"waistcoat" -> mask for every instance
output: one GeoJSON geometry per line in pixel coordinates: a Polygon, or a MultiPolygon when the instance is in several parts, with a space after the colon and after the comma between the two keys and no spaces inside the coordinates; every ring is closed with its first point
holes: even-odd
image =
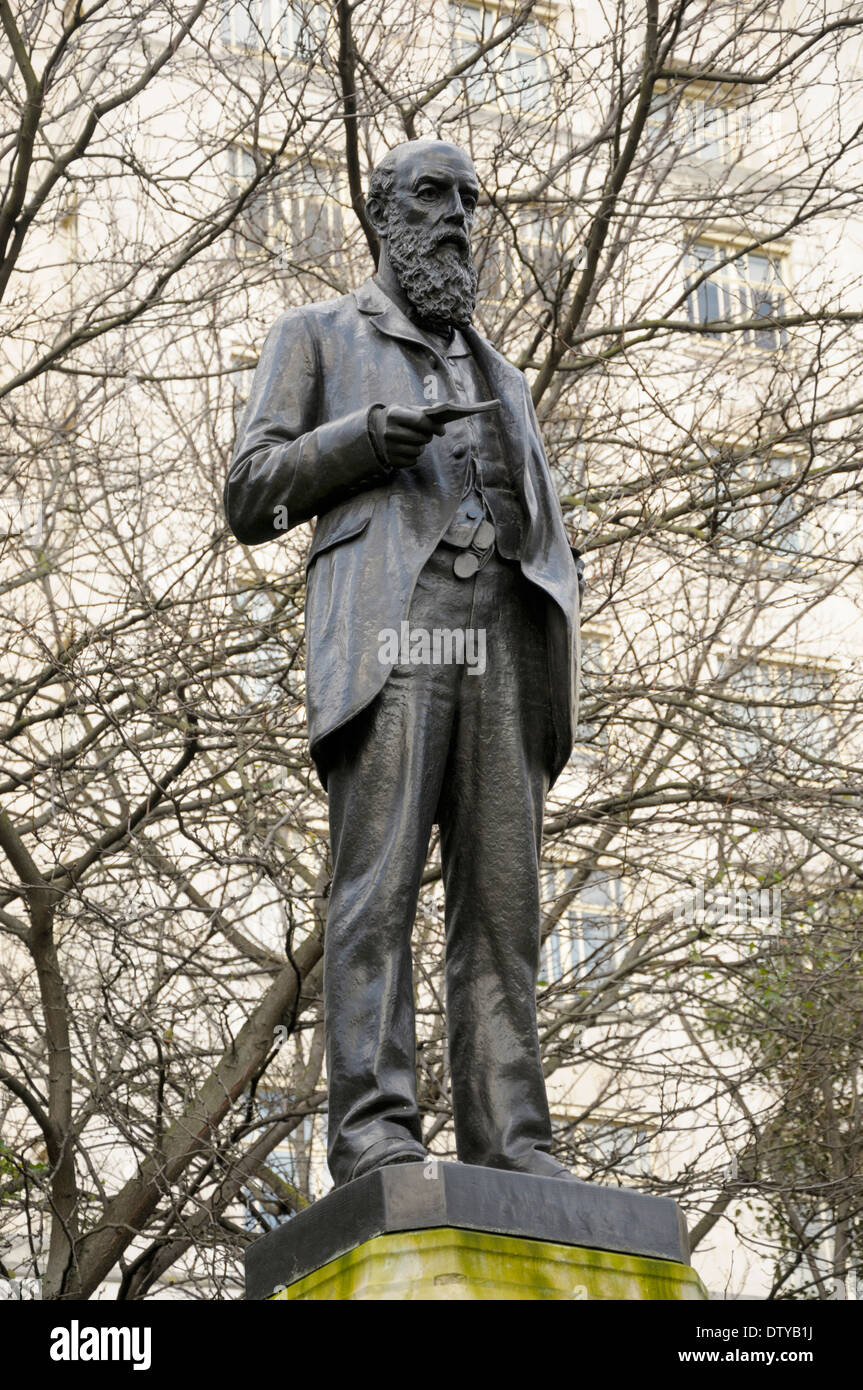
{"type": "MultiPolygon", "coordinates": [[[[522,507],[505,453],[496,411],[467,418],[463,423],[471,438],[463,482],[463,496],[475,492],[482,501],[484,513],[495,527],[495,543],[500,554],[510,560],[520,560],[524,519],[522,507]]],[[[438,349],[445,358],[456,389],[456,399],[471,404],[491,398],[490,389],[463,336],[456,331],[452,342],[446,349],[438,345],[438,349]]]]}

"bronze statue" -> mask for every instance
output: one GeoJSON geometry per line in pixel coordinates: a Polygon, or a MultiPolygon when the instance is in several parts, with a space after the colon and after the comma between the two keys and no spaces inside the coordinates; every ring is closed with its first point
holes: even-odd
{"type": "Polygon", "coordinates": [[[382,245],[377,274],[353,294],[284,312],[269,333],[258,365],[225,489],[226,514],[236,538],[253,545],[316,517],[306,576],[307,704],[311,754],[328,794],[333,867],[326,931],[324,984],[329,1092],[329,1165],[337,1186],[383,1165],[425,1159],[416,1095],[411,933],[432,826],[439,824],[446,911],[446,1004],[456,1144],[461,1162],[542,1175],[572,1177],[550,1154],[551,1128],[538,1040],[535,1001],[540,942],[539,857],[544,798],[570,755],[575,724],[579,657],[579,565],[569,545],[525,377],[471,327],[477,285],[469,238],[480,191],[472,161],[453,144],[421,139],[391,149],[372,174],[366,211],[382,245]],[[482,633],[483,660],[467,663],[468,634],[477,654],[482,633]]]}

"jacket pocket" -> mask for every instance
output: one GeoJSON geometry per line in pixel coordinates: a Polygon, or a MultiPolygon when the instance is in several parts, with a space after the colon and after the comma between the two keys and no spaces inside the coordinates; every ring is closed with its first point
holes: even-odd
{"type": "Polygon", "coordinates": [[[306,564],[307,571],[318,556],[340,544],[361,534],[368,526],[376,502],[375,498],[362,498],[353,503],[334,508],[318,519],[311,544],[306,564]]]}

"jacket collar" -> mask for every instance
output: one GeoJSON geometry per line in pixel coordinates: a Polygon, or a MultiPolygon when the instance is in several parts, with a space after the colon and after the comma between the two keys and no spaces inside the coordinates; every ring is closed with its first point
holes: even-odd
{"type": "MultiPolygon", "coordinates": [[[[353,293],[360,312],[374,318],[376,328],[388,335],[410,341],[429,348],[429,342],[398,306],[379,286],[371,277],[353,293]]],[[[487,372],[498,381],[520,377],[520,373],[509,363],[471,326],[461,330],[466,341],[487,372]]]]}
{"type": "Polygon", "coordinates": [[[429,343],[399,307],[379,286],[373,279],[369,279],[353,293],[361,313],[368,315],[374,318],[376,328],[388,335],[416,343],[427,348],[429,343]]]}

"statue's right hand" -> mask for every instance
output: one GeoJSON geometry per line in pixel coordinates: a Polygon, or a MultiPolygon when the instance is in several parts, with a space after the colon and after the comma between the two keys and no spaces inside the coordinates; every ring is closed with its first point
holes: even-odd
{"type": "Polygon", "coordinates": [[[398,405],[385,407],[381,424],[382,440],[388,463],[393,467],[400,468],[415,464],[424,448],[435,435],[442,436],[445,431],[445,423],[430,419],[422,409],[398,405]]]}

